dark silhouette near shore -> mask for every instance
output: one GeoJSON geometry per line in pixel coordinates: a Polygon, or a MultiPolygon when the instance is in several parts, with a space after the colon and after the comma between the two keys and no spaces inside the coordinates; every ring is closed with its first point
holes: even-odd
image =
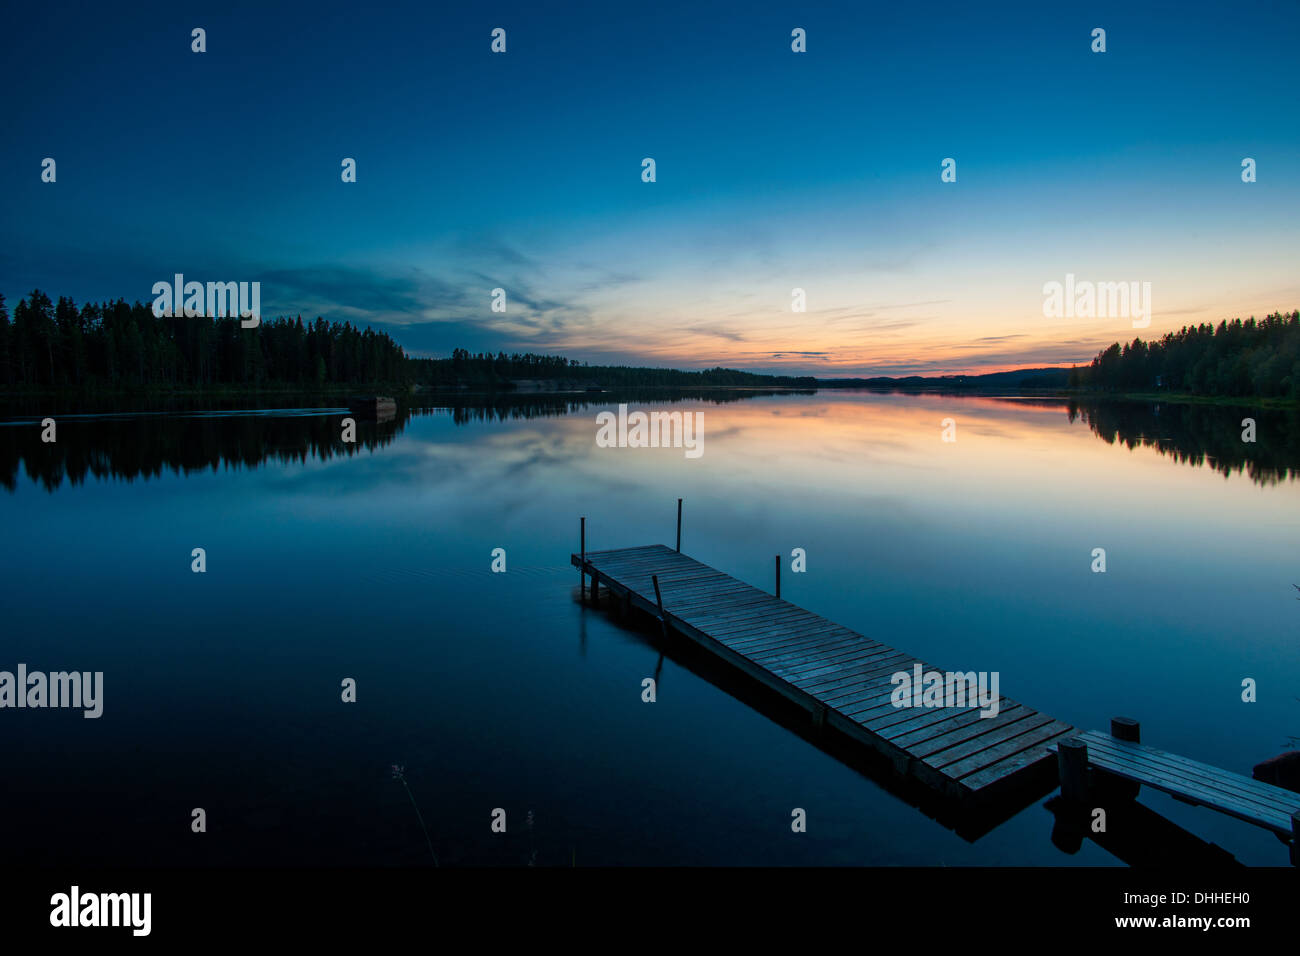
{"type": "Polygon", "coordinates": [[[1258,322],[1254,317],[1188,327],[1149,343],[1137,338],[1122,347],[1118,342],[1099,353],[1089,366],[1072,370],[1069,385],[1111,391],[1163,391],[1208,396],[1287,398],[1300,399],[1300,311],[1273,314],[1258,322]]]}

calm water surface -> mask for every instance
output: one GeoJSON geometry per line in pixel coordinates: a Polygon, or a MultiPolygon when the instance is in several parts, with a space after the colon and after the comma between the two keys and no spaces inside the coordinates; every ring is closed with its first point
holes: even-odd
{"type": "MultiPolygon", "coordinates": [[[[596,403],[560,414],[507,416],[436,408],[362,430],[362,447],[338,445],[340,410],[61,419],[58,449],[39,444],[39,415],[0,423],[1,669],[104,671],[104,716],[88,721],[76,711],[0,711],[5,765],[0,834],[9,864],[427,864],[429,854],[408,796],[388,768],[402,763],[442,865],[759,864],[1112,864],[1116,859],[1088,841],[1072,856],[1050,842],[1053,817],[1040,800],[971,843],[670,655],[661,661],[653,630],[628,628],[577,601],[578,515],[586,515],[589,549],[673,542],[676,498],[685,498],[684,552],[763,588],[771,585],[773,555],[806,548],[808,573],[783,575],[783,597],[946,669],[1000,671],[1001,692],[1074,725],[1102,728],[1115,713],[1140,718],[1145,741],[1243,773],[1300,734],[1300,488],[1294,414],[1258,411],[1259,443],[1240,443],[1240,410],[1138,406],[1071,413],[1061,402],[826,392],[671,405],[705,414],[705,451],[596,448],[596,403]],[[641,702],[641,680],[659,670],[658,703],[641,702]],[[790,832],[791,808],[807,809],[808,833],[790,832]],[[208,834],[190,833],[192,808],[207,810],[208,834]],[[507,549],[508,573],[489,572],[495,547],[507,549]],[[207,549],[207,574],[189,570],[194,547],[207,549]],[[1258,703],[1240,701],[1244,677],[1258,681],[1258,703]],[[357,703],[339,701],[344,677],[357,680],[357,703]],[[508,833],[489,831],[495,807],[507,810],[508,833]],[[1107,573],[1089,571],[1095,547],[1106,548],[1107,573]],[[957,442],[940,441],[942,418],[956,419],[957,442]]],[[[1287,851],[1270,833],[1148,793],[1144,804],[1251,864],[1284,865],[1287,851]]]]}

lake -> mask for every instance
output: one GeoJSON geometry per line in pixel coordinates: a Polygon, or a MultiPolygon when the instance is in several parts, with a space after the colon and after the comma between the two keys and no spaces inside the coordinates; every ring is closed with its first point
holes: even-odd
{"type": "MultiPolygon", "coordinates": [[[[0,420],[2,669],[103,671],[103,716],[86,720],[78,710],[6,709],[0,837],[11,865],[429,865],[418,809],[441,865],[1109,865],[1117,860],[1087,839],[1076,855],[1057,849],[1043,798],[971,842],[808,740],[675,649],[661,658],[656,631],[580,604],[572,554],[585,515],[589,550],[674,542],[677,497],[684,498],[683,552],[759,587],[771,588],[773,555],[784,554],[783,598],[948,670],[999,671],[1002,693],[1075,726],[1104,728],[1115,714],[1139,718],[1144,742],[1245,774],[1300,735],[1300,432],[1294,411],[1140,403],[1069,405],[1063,400],[823,391],[812,394],[691,395],[667,404],[631,395],[633,409],[703,412],[703,455],[691,459],[679,448],[598,447],[596,416],[620,397],[536,397],[401,410],[395,421],[359,424],[357,444],[340,442],[340,407],[59,415],[56,443],[41,443],[40,412],[0,420]],[[657,702],[642,702],[642,679],[658,674],[657,702]],[[807,572],[789,573],[792,548],[806,549],[807,572]],[[807,833],[791,833],[791,809],[807,810],[807,833]],[[207,833],[191,833],[192,809],[206,811],[207,833]],[[1241,441],[1244,416],[1256,419],[1257,442],[1241,441]],[[493,549],[506,549],[506,573],[491,572],[493,549]],[[491,832],[493,809],[505,809],[507,833],[491,832]],[[1242,702],[1243,679],[1257,681],[1257,702],[1242,702]],[[191,571],[193,549],[205,549],[205,573],[191,571]],[[341,701],[343,679],[355,680],[356,702],[341,701]],[[1094,573],[1094,548],[1105,548],[1106,573],[1094,573]]],[[[1266,831],[1144,791],[1145,805],[1250,864],[1285,865],[1287,848],[1266,831]]]]}

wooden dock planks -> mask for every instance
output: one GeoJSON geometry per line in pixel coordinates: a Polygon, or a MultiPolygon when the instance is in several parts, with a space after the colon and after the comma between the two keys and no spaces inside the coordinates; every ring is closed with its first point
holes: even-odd
{"type": "Polygon", "coordinates": [[[1271,830],[1284,838],[1295,838],[1300,816],[1300,794],[1266,783],[1135,742],[1122,740],[1100,731],[1091,731],[1076,735],[1086,746],[1087,764],[1113,775],[1165,792],[1183,801],[1207,807],[1271,830]]]}
{"type": "Polygon", "coordinates": [[[658,577],[665,624],[718,657],[808,710],[819,724],[826,724],[890,757],[897,769],[956,799],[978,801],[1015,788],[1017,782],[1055,762],[1050,746],[1078,730],[1003,696],[996,717],[980,718],[978,707],[896,707],[892,702],[892,676],[920,664],[924,673],[938,668],[749,585],[661,544],[572,555],[572,563],[618,598],[658,618],[653,576],[658,577]]]}

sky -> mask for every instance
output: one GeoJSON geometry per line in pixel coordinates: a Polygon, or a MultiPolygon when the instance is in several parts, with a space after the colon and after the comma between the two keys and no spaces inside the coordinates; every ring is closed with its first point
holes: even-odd
{"type": "Polygon", "coordinates": [[[593,363],[735,368],[825,376],[971,373],[1086,362],[1107,345],[1199,323],[1300,307],[1300,2],[971,4],[755,3],[429,4],[140,3],[125,11],[68,3],[11,5],[0,17],[0,57],[6,76],[0,131],[0,290],[11,305],[34,288],[77,300],[152,300],[156,281],[260,281],[263,312],[366,324],[390,333],[411,355],[447,355],[453,350],[559,353],[593,363]],[[1150,283],[1150,327],[1135,329],[1131,317],[1045,317],[1045,283],[1075,281],[1150,283]],[[206,53],[191,51],[193,28],[206,30],[206,53]],[[343,158],[356,159],[356,182],[341,181],[343,158]],[[791,51],[793,29],[806,30],[806,53],[791,51]],[[44,158],[56,160],[56,182],[41,182],[44,158]],[[1255,159],[1257,181],[1242,182],[1243,158],[1255,159]],[[490,51],[496,27],[506,30],[506,52],[490,51]],[[944,159],[956,160],[956,182],[940,180],[944,159]],[[643,158],[655,159],[655,182],[642,181],[643,158]],[[1092,52],[1096,27],[1106,30],[1106,52],[1092,52]],[[505,312],[492,312],[494,288],[505,289],[505,312]],[[803,289],[807,311],[795,311],[793,289],[803,289]]]}

